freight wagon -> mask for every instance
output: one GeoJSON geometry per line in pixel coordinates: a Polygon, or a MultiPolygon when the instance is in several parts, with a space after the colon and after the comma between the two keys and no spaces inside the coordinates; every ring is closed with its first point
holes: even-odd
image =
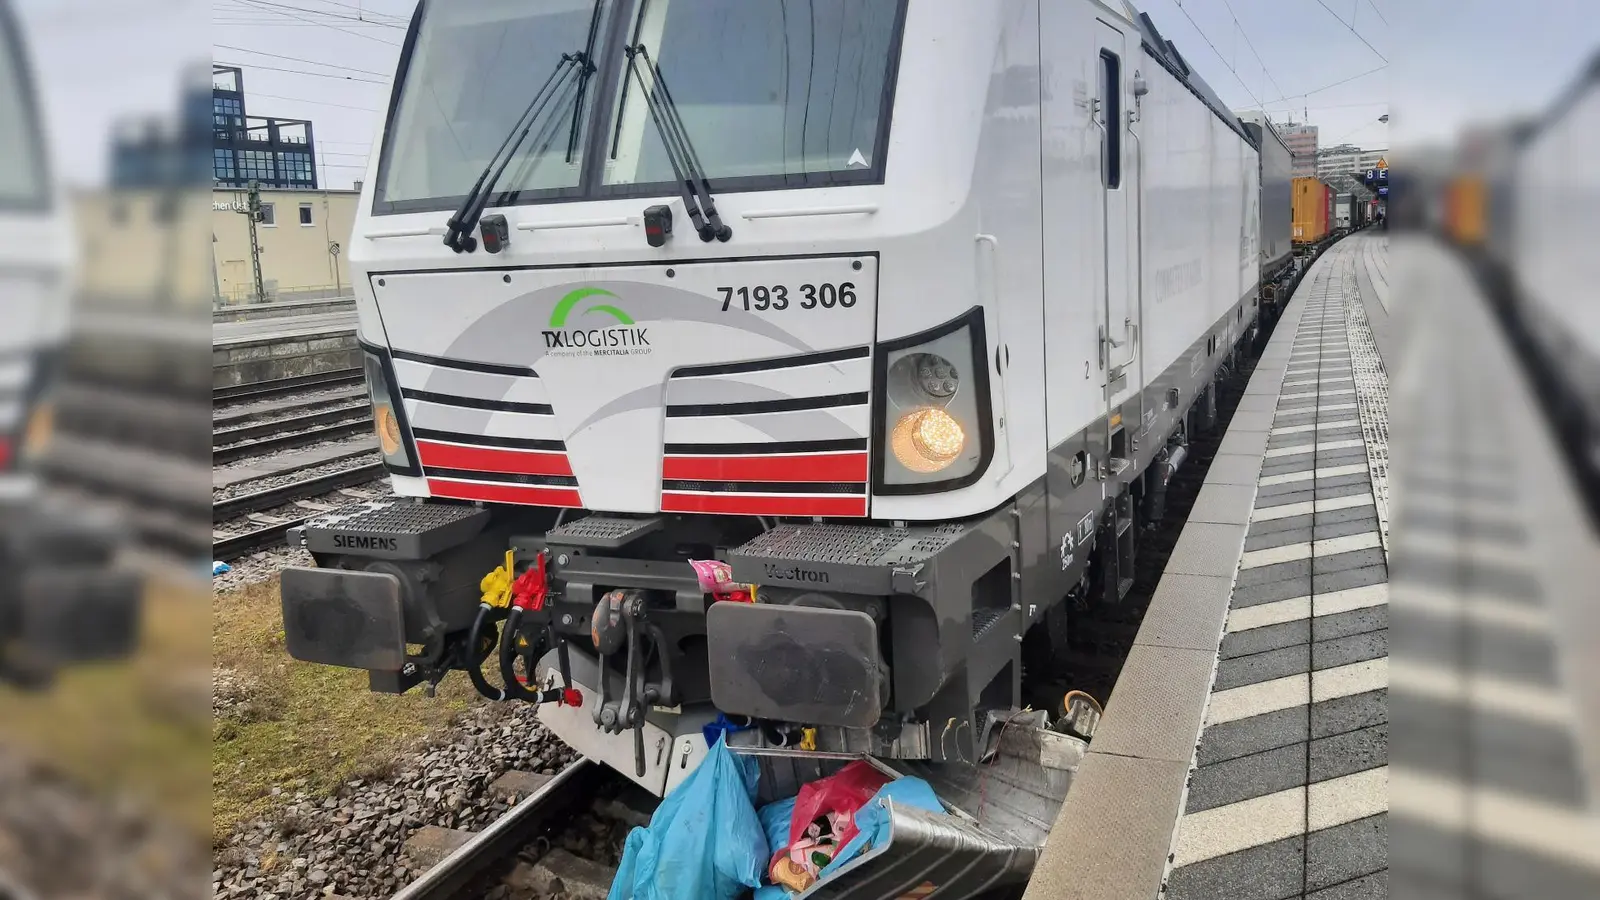
{"type": "Polygon", "coordinates": [[[1333,197],[1331,188],[1319,179],[1311,177],[1295,177],[1292,183],[1293,244],[1301,245],[1313,245],[1319,243],[1330,234],[1330,222],[1333,211],[1333,197]]]}
{"type": "Polygon", "coordinates": [[[1270,279],[1289,265],[1293,257],[1292,154],[1266,114],[1258,110],[1241,113],[1240,120],[1259,149],[1259,223],[1261,267],[1265,276],[1270,279]]]}

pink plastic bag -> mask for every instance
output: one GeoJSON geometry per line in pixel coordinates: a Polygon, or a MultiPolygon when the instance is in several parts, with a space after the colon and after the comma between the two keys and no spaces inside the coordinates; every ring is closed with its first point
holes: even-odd
{"type": "Polygon", "coordinates": [[[855,836],[857,830],[854,821],[854,813],[870,800],[890,778],[865,761],[858,760],[848,764],[835,774],[804,785],[799,790],[790,824],[790,844],[796,844],[804,835],[807,827],[815,820],[837,813],[833,820],[839,831],[833,836],[837,846],[844,846],[855,836]]]}

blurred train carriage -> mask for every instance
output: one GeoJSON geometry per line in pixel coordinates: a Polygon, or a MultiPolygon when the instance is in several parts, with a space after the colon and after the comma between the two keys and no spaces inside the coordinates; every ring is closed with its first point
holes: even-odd
{"type": "Polygon", "coordinates": [[[1470,131],[1459,144],[1452,169],[1439,187],[1439,233],[1469,257],[1522,347],[1524,356],[1596,510],[1600,512],[1600,305],[1589,265],[1600,242],[1596,213],[1600,208],[1600,154],[1593,149],[1600,138],[1600,58],[1597,54],[1554,103],[1533,119],[1470,131]]]}

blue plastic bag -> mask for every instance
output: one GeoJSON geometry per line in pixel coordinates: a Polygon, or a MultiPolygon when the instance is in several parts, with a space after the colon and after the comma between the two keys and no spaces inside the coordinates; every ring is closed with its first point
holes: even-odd
{"type": "MultiPolygon", "coordinates": [[[[758,816],[768,841],[769,857],[788,846],[791,821],[797,798],[791,797],[770,803],[758,810],[758,816]]],[[[793,895],[783,886],[769,884],[757,889],[754,895],[754,900],[786,900],[793,895]]]]}
{"type": "Polygon", "coordinates": [[[734,900],[744,887],[758,888],[769,854],[768,841],[753,804],[759,771],[755,761],[738,757],[719,739],[693,773],[661,802],[646,828],[635,828],[627,838],[620,864],[607,900],[734,900]]]}

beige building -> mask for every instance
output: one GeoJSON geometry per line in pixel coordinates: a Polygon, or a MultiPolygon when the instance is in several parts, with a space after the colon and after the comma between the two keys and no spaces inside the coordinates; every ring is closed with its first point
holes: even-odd
{"type": "MultiPolygon", "coordinates": [[[[263,220],[256,226],[264,299],[275,301],[342,296],[351,292],[347,261],[347,247],[360,199],[359,188],[351,190],[303,189],[261,189],[263,220]]],[[[255,302],[256,292],[248,219],[243,212],[248,206],[247,192],[230,188],[215,188],[212,195],[214,291],[220,304],[255,302]]]]}
{"type": "Polygon", "coordinates": [[[89,306],[203,312],[214,292],[213,278],[203,255],[211,221],[205,207],[209,192],[190,188],[177,193],[144,189],[95,189],[72,193],[70,216],[77,239],[77,267],[74,279],[77,291],[89,306]]]}
{"type": "Polygon", "coordinates": [[[1363,150],[1358,147],[1345,146],[1331,149],[1319,153],[1317,165],[1318,176],[1324,178],[1340,174],[1346,174],[1363,177],[1366,171],[1377,169],[1379,162],[1384,161],[1388,152],[1387,148],[1374,150],[1363,150]]]}
{"type": "Polygon", "coordinates": [[[1318,127],[1312,125],[1290,123],[1276,126],[1286,145],[1292,154],[1293,164],[1293,176],[1298,177],[1314,177],[1317,173],[1318,127]]]}

